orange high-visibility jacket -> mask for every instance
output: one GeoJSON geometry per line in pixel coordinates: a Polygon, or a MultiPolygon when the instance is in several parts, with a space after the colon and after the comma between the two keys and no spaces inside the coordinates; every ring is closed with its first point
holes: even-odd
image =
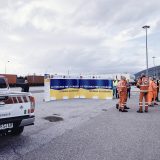
{"type": "Polygon", "coordinates": [[[127,82],[124,80],[120,80],[118,83],[117,88],[118,92],[126,92],[127,90],[127,82]]]}
{"type": "Polygon", "coordinates": [[[144,78],[140,78],[137,83],[137,86],[139,86],[140,90],[145,91],[147,92],[149,88],[149,81],[148,77],[142,77],[144,78]]]}
{"type": "Polygon", "coordinates": [[[153,92],[154,88],[154,82],[155,81],[151,80],[149,82],[149,92],[153,92]]]}
{"type": "Polygon", "coordinates": [[[153,81],[153,91],[156,91],[157,93],[157,88],[158,88],[157,84],[153,81]]]}

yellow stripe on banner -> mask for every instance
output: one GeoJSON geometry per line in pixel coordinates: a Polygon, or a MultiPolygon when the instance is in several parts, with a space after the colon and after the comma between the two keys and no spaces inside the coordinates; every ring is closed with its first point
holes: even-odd
{"type": "Polygon", "coordinates": [[[81,89],[69,88],[67,89],[57,90],[51,89],[50,92],[50,98],[53,99],[59,100],[61,99],[65,99],[80,98],[97,99],[112,99],[113,97],[113,92],[112,90],[102,89],[91,89],[93,90],[81,89]]]}
{"type": "Polygon", "coordinates": [[[50,94],[51,100],[52,98],[55,99],[59,100],[64,99],[71,99],[77,97],[79,97],[79,89],[71,88],[67,88],[69,89],[56,90],[52,89],[50,90],[50,94]]]}

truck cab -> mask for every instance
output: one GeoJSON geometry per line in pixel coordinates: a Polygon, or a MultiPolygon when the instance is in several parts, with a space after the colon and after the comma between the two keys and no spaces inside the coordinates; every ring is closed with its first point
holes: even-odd
{"type": "Polygon", "coordinates": [[[24,129],[25,126],[33,125],[35,120],[35,114],[34,116],[35,106],[35,100],[31,93],[19,92],[12,92],[9,88],[9,86],[5,77],[0,76],[0,134],[5,134],[18,135],[22,133],[24,129]]]}

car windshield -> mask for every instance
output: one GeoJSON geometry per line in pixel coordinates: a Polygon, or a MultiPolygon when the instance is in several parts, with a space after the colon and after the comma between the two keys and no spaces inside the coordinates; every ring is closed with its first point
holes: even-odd
{"type": "Polygon", "coordinates": [[[5,79],[1,78],[0,78],[0,88],[7,88],[7,85],[5,79]]]}

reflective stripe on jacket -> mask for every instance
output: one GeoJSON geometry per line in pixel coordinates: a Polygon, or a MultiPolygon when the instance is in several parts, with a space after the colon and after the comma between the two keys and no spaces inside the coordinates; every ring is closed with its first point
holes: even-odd
{"type": "Polygon", "coordinates": [[[140,78],[137,83],[137,86],[141,87],[140,88],[140,90],[146,90],[146,93],[149,88],[149,81],[147,77],[142,77],[144,78],[140,78]]]}
{"type": "Polygon", "coordinates": [[[154,83],[153,80],[150,80],[149,83],[149,92],[153,92],[154,88],[153,90],[154,83]]]}
{"type": "Polygon", "coordinates": [[[123,91],[121,92],[126,92],[127,90],[127,82],[124,80],[120,80],[118,83],[117,88],[119,92],[123,91]]]}

